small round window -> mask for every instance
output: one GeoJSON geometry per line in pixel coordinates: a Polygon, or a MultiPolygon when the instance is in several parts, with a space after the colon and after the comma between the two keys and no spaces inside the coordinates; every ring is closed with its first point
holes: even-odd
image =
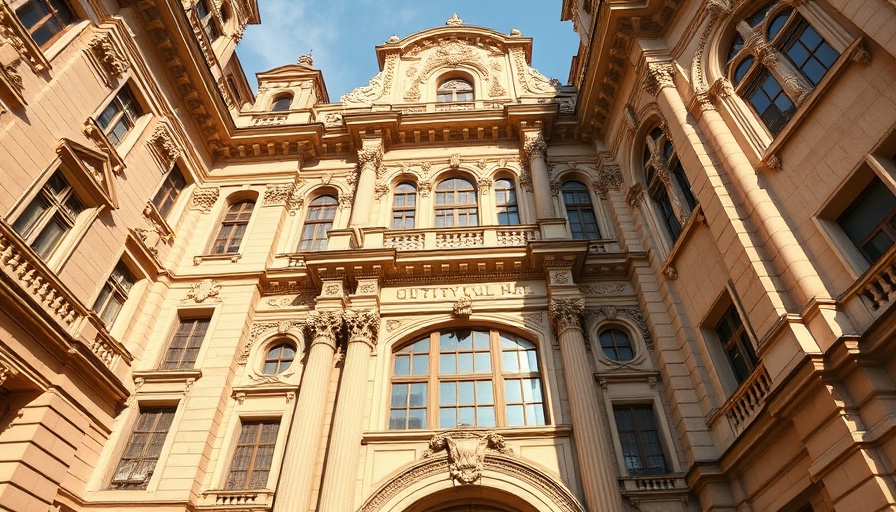
{"type": "Polygon", "coordinates": [[[633,359],[634,352],[630,338],[625,332],[617,329],[609,329],[602,332],[599,336],[602,350],[605,356],[614,361],[627,361],[633,359]]]}
{"type": "Polygon", "coordinates": [[[281,373],[290,367],[295,358],[296,352],[295,346],[290,343],[279,343],[270,348],[265,358],[263,369],[263,373],[271,375],[281,373]]]}

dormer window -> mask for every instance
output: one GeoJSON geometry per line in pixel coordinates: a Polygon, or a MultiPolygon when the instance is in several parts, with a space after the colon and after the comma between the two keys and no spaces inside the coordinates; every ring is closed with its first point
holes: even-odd
{"type": "Polygon", "coordinates": [[[275,97],[271,107],[271,111],[286,111],[290,110],[293,98],[292,94],[282,94],[275,97]]]}
{"type": "Polygon", "coordinates": [[[474,90],[472,84],[466,80],[458,79],[453,79],[445,82],[437,89],[437,101],[441,103],[462,102],[474,101],[474,90]]]}

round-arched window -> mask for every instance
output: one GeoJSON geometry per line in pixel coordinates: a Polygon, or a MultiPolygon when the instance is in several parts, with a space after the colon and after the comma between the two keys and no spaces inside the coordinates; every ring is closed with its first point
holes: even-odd
{"type": "Polygon", "coordinates": [[[630,338],[626,333],[618,329],[607,329],[600,333],[599,338],[602,350],[605,356],[614,361],[628,361],[634,358],[634,352],[630,338]]]}
{"type": "Polygon", "coordinates": [[[295,359],[296,351],[295,345],[289,342],[282,342],[274,345],[269,349],[265,357],[262,373],[268,375],[278,374],[283,372],[288,369],[295,359]]]}
{"type": "Polygon", "coordinates": [[[474,101],[474,90],[472,84],[466,80],[458,79],[453,79],[442,83],[437,92],[437,101],[441,103],[474,101]]]}
{"type": "Polygon", "coordinates": [[[274,100],[272,104],[271,111],[285,111],[290,110],[293,97],[291,94],[283,94],[277,96],[274,100]]]}

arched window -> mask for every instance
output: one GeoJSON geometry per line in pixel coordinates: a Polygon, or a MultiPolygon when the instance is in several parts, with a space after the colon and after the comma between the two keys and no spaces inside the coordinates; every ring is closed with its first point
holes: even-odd
{"type": "Polygon", "coordinates": [[[212,249],[212,254],[218,254],[235,253],[239,251],[239,248],[254,207],[255,202],[251,200],[243,200],[230,205],[223,219],[212,249]]]}
{"type": "Polygon", "coordinates": [[[335,197],[328,195],[322,195],[313,200],[309,206],[307,215],[301,236],[299,251],[312,251],[325,250],[327,243],[327,234],[332,228],[334,218],[336,213],[337,201],[335,197]]]}
{"type": "Polygon", "coordinates": [[[293,95],[289,94],[282,94],[275,97],[271,107],[271,111],[285,111],[290,110],[293,98],[293,95]]]}
{"type": "Polygon", "coordinates": [[[466,80],[458,79],[454,79],[443,82],[437,91],[437,101],[441,103],[450,102],[465,102],[474,100],[474,90],[472,84],[466,80]]]}
{"type": "Polygon", "coordinates": [[[634,351],[629,336],[624,332],[618,329],[607,329],[600,333],[599,338],[602,350],[605,356],[614,361],[630,361],[634,356],[634,351]]]}
{"type": "Polygon", "coordinates": [[[465,329],[452,328],[433,332],[396,350],[393,355],[389,429],[445,429],[466,425],[480,427],[542,425],[547,422],[536,346],[527,340],[501,330],[481,328],[465,329]]]}
{"type": "Polygon", "coordinates": [[[265,357],[262,373],[267,375],[278,374],[283,372],[290,367],[294,360],[296,353],[296,349],[295,345],[289,342],[282,342],[271,347],[268,351],[265,357]]]}
{"type": "Polygon", "coordinates": [[[214,41],[222,36],[222,31],[219,25],[213,10],[209,6],[206,0],[199,0],[195,6],[196,13],[205,31],[209,41],[214,41]]]}
{"type": "Polygon", "coordinates": [[[766,6],[739,21],[736,26],[736,32],[727,53],[727,74],[737,93],[749,103],[772,134],[777,135],[837,59],[839,55],[788,1],[783,0],[766,6]]]}
{"type": "Polygon", "coordinates": [[[435,223],[435,227],[468,226],[478,226],[478,210],[476,189],[470,181],[460,178],[449,178],[439,183],[436,188],[435,223]]]}
{"type": "Polygon", "coordinates": [[[415,228],[416,187],[413,183],[407,182],[402,182],[396,187],[394,191],[392,215],[392,221],[391,225],[392,229],[411,229],[415,228]]]}
{"type": "Polygon", "coordinates": [[[601,235],[597,223],[589,192],[585,185],[576,181],[568,181],[562,184],[561,190],[573,239],[600,239],[601,235]]]}
{"type": "Polygon", "coordinates": [[[645,175],[647,182],[649,195],[655,204],[668,234],[674,243],[680,234],[683,223],[690,215],[697,202],[687,177],[671,142],[660,127],[656,127],[647,135],[644,149],[645,175]]]}
{"type": "Polygon", "coordinates": [[[496,206],[498,225],[516,225],[520,224],[520,220],[515,189],[513,182],[509,179],[503,178],[495,181],[494,187],[496,199],[496,206]]]}

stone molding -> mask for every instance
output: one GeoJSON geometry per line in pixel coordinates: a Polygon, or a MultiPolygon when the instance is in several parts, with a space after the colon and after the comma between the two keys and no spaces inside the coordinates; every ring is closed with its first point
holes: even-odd
{"type": "Polygon", "coordinates": [[[444,432],[435,435],[430,441],[428,448],[423,455],[424,459],[431,457],[436,453],[444,449],[448,452],[449,473],[456,485],[466,485],[479,483],[482,472],[486,450],[490,448],[505,455],[512,455],[512,450],[506,446],[505,439],[493,431],[481,432],[457,429],[444,432]]]}

